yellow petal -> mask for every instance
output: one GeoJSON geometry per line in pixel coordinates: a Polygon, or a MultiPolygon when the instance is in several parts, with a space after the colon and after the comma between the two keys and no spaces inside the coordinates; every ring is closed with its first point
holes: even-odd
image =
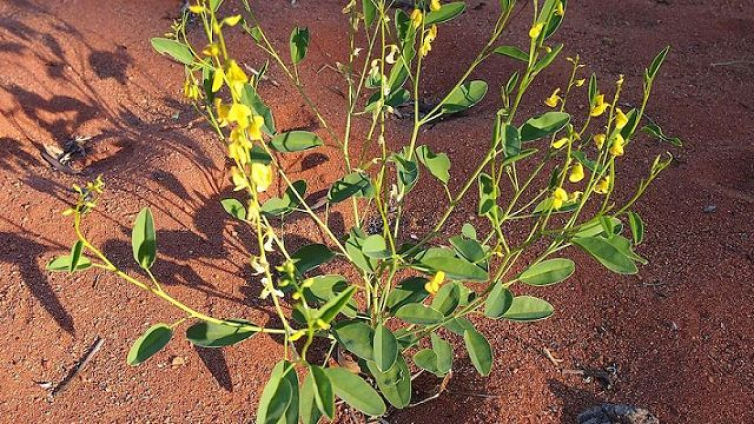
{"type": "Polygon", "coordinates": [[[272,168],[268,165],[257,162],[251,164],[250,174],[250,178],[256,188],[257,192],[263,192],[268,189],[272,182],[272,168]]]}
{"type": "Polygon", "coordinates": [[[552,142],[551,146],[556,149],[559,149],[566,145],[569,141],[569,139],[568,137],[564,137],[560,139],[553,142],[552,142]]]}
{"type": "Polygon", "coordinates": [[[220,90],[224,82],[224,78],[225,76],[224,72],[221,68],[217,68],[215,72],[213,79],[212,88],[212,92],[215,93],[220,90]]]}
{"type": "Polygon", "coordinates": [[[200,14],[205,11],[205,10],[204,6],[198,5],[191,5],[190,7],[189,5],[189,9],[192,13],[199,14],[200,14]]]}
{"type": "Polygon", "coordinates": [[[596,145],[598,149],[601,149],[606,139],[606,135],[604,134],[598,134],[594,136],[594,140],[596,145]]]}
{"type": "Polygon", "coordinates": [[[529,37],[533,39],[537,39],[541,34],[544,27],[544,23],[540,22],[535,25],[530,29],[529,33],[529,37]]]}
{"type": "Polygon", "coordinates": [[[223,23],[228,26],[232,27],[238,24],[241,19],[241,15],[239,14],[240,15],[236,15],[228,17],[223,20],[223,23]]]}
{"type": "Polygon", "coordinates": [[[254,140],[262,140],[262,128],[264,124],[264,118],[256,114],[252,119],[251,125],[248,129],[249,137],[254,140]]]}
{"type": "Polygon", "coordinates": [[[561,99],[559,95],[558,95],[561,90],[560,88],[556,88],[550,97],[545,100],[545,104],[550,107],[553,108],[557,107],[558,103],[561,99]]]}
{"type": "Polygon", "coordinates": [[[440,9],[441,7],[440,1],[438,0],[431,0],[430,6],[430,10],[432,11],[436,11],[440,9]]]}
{"type": "Polygon", "coordinates": [[[613,140],[609,153],[614,156],[618,157],[624,155],[624,148],[623,148],[625,141],[623,137],[619,134],[617,134],[613,140]]]}
{"type": "Polygon", "coordinates": [[[616,112],[615,119],[616,128],[619,130],[623,129],[627,124],[628,123],[628,119],[626,115],[624,114],[620,108],[616,108],[616,112]]]}
{"type": "Polygon", "coordinates": [[[414,9],[412,13],[410,18],[414,28],[418,28],[422,23],[423,19],[423,15],[422,11],[418,9],[414,9]]]}
{"type": "Polygon", "coordinates": [[[569,182],[575,183],[579,182],[584,179],[585,176],[584,171],[583,165],[580,163],[576,163],[578,164],[575,164],[571,171],[569,178],[569,182]]]}

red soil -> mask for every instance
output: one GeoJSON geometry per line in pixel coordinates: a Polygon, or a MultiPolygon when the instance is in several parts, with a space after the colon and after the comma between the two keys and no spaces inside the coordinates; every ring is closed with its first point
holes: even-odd
{"type": "MultiPolygon", "coordinates": [[[[222,152],[179,95],[183,71],[151,51],[148,39],[165,31],[177,13],[178,1],[6,0],[0,3],[0,199],[0,315],[6,335],[0,341],[0,422],[249,422],[265,381],[283,348],[265,335],[224,351],[195,349],[179,337],[148,363],[134,369],[124,363],[129,344],[151,323],[175,321],[177,312],[113,277],[93,271],[73,276],[46,273],[45,262],[69,248],[74,233],[60,213],[74,197],[66,188],[84,179],[53,172],[37,153],[44,143],[61,144],[74,135],[94,135],[85,170],[92,176],[102,173],[110,187],[87,226],[90,236],[121,265],[130,267],[129,227],[140,207],[152,206],[159,228],[160,258],[154,270],[176,296],[193,306],[219,316],[244,316],[262,323],[268,320],[269,305],[257,299],[259,286],[248,282],[244,230],[229,223],[217,202],[229,193],[222,152]],[[106,343],[79,380],[52,402],[38,382],[60,382],[99,335],[106,343]]],[[[625,72],[630,101],[636,102],[641,70],[664,45],[673,45],[649,107],[649,116],[687,144],[637,207],[648,226],[646,242],[638,251],[652,262],[635,277],[614,276],[583,255],[574,253],[580,267],[569,283],[537,292],[556,306],[555,318],[531,325],[479,321],[498,353],[491,378],[478,378],[459,344],[455,376],[443,397],[388,418],[397,423],[453,422],[572,423],[577,412],[597,402],[626,402],[651,409],[666,423],[754,423],[754,243],[751,224],[754,217],[754,62],[754,7],[750,0],[692,1],[668,0],[580,0],[572,3],[558,38],[566,43],[567,55],[578,55],[607,82],[625,72]],[[563,369],[617,367],[617,378],[611,388],[560,372],[542,353],[545,347],[564,360],[563,369]]],[[[309,25],[314,42],[303,76],[329,119],[336,119],[342,99],[331,89],[341,85],[336,74],[319,67],[344,60],[342,2],[301,0],[292,8],[287,0],[254,2],[277,43],[284,46],[292,25],[309,25]]],[[[442,29],[438,42],[429,59],[427,97],[448,89],[489,33],[495,0],[470,0],[468,13],[442,29]]],[[[454,164],[453,189],[461,185],[463,171],[486,143],[497,96],[491,95],[465,117],[440,123],[424,135],[435,151],[448,151],[454,164]]],[[[263,88],[282,130],[312,124],[312,117],[290,86],[263,88]]],[[[290,167],[311,179],[315,189],[323,189],[342,172],[333,149],[290,162],[290,167]]],[[[636,182],[647,170],[660,145],[641,136],[624,161],[625,181],[636,182]]],[[[562,61],[547,72],[526,101],[526,113],[535,113],[550,90],[567,78],[567,65],[562,61]]],[[[505,82],[513,67],[509,60],[494,58],[476,73],[495,87],[505,82]]],[[[437,213],[433,186],[411,204],[417,217],[437,213]]],[[[249,40],[239,35],[229,41],[250,65],[261,58],[249,50],[249,40]]],[[[300,220],[291,240],[320,239],[306,220],[300,220]]],[[[474,212],[472,203],[450,223],[456,229],[474,212]]],[[[524,21],[514,24],[514,34],[526,34],[524,21]]],[[[282,75],[273,67],[271,77],[282,82],[282,75]]]]}

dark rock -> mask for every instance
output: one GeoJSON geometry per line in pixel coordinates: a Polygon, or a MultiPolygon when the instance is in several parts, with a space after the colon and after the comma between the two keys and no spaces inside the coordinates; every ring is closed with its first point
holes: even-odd
{"type": "Polygon", "coordinates": [[[591,408],[581,413],[577,418],[577,424],[658,424],[661,422],[656,417],[646,410],[631,405],[609,404],[602,404],[591,408]]]}

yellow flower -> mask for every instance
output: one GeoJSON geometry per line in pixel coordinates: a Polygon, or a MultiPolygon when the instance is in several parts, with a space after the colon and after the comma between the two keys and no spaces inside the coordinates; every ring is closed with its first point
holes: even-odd
{"type": "Polygon", "coordinates": [[[390,50],[388,54],[385,58],[385,62],[389,64],[393,64],[396,62],[395,55],[400,52],[398,46],[393,44],[389,46],[389,50],[390,50]]]}
{"type": "Polygon", "coordinates": [[[554,209],[560,209],[564,202],[568,201],[569,197],[568,192],[561,187],[557,187],[554,192],[552,199],[552,205],[554,209]]]}
{"type": "Polygon", "coordinates": [[[231,106],[226,118],[230,122],[236,122],[240,128],[245,129],[249,127],[249,117],[251,114],[251,109],[247,106],[243,104],[239,103],[235,103],[231,106]]]}
{"type": "Polygon", "coordinates": [[[569,201],[573,202],[574,201],[578,200],[583,194],[583,192],[579,191],[575,191],[569,194],[569,201]]]}
{"type": "Polygon", "coordinates": [[[198,87],[193,80],[189,78],[190,79],[186,79],[183,92],[185,97],[191,100],[197,100],[200,96],[200,92],[198,87]]]}
{"type": "Polygon", "coordinates": [[[609,191],[610,185],[610,177],[606,176],[596,184],[595,188],[595,192],[601,194],[605,194],[609,191]]]}
{"type": "Polygon", "coordinates": [[[593,117],[598,117],[602,115],[609,106],[609,104],[604,101],[604,94],[600,94],[595,98],[595,103],[591,110],[590,115],[593,117]]]}
{"type": "Polygon", "coordinates": [[[431,0],[430,6],[430,10],[432,11],[436,11],[440,9],[442,7],[439,0],[431,0]]]}
{"type": "MultiPolygon", "coordinates": [[[[298,330],[291,335],[289,336],[289,340],[293,342],[294,342],[302,338],[306,333],[306,331],[302,330],[298,330]]],[[[298,293],[294,293],[295,296],[298,293]]]]}
{"type": "Polygon", "coordinates": [[[222,22],[226,25],[232,27],[238,24],[242,18],[240,14],[236,15],[225,18],[222,22]]]}
{"type": "Polygon", "coordinates": [[[437,26],[433,24],[429,30],[424,38],[423,43],[420,49],[420,53],[423,57],[427,55],[431,49],[431,43],[436,39],[437,33],[437,26]]]}
{"type": "Polygon", "coordinates": [[[330,324],[321,319],[317,319],[316,323],[319,328],[325,330],[329,329],[330,328],[330,324]]]}
{"type": "Polygon", "coordinates": [[[625,141],[621,134],[618,133],[614,138],[611,146],[609,152],[612,155],[617,157],[624,155],[624,145],[625,141]]]}
{"type": "Polygon", "coordinates": [[[559,1],[557,5],[556,12],[557,15],[559,16],[563,16],[564,14],[564,9],[563,2],[561,1],[559,1]]]}
{"type": "Polygon", "coordinates": [[[619,88],[623,85],[624,81],[624,75],[620,73],[619,78],[616,83],[617,87],[619,88]]]}
{"type": "Polygon", "coordinates": [[[251,163],[250,172],[250,178],[256,188],[257,192],[263,192],[267,190],[271,184],[273,176],[272,172],[272,168],[268,165],[263,164],[258,162],[251,163]]]}
{"type": "Polygon", "coordinates": [[[549,107],[553,108],[557,107],[558,104],[561,99],[562,98],[558,95],[561,90],[560,88],[556,88],[550,97],[545,100],[545,105],[549,106],[549,107]]]}
{"type": "Polygon", "coordinates": [[[414,9],[410,17],[412,24],[415,29],[421,26],[423,19],[423,15],[422,11],[418,9],[414,9]]]}
{"type": "Polygon", "coordinates": [[[245,83],[249,81],[249,79],[245,72],[244,72],[234,60],[229,60],[226,65],[225,73],[230,86],[233,89],[235,93],[239,94],[245,83]]]}
{"type": "Polygon", "coordinates": [[[439,291],[441,283],[445,280],[445,272],[439,271],[433,276],[432,280],[428,281],[425,285],[425,290],[431,294],[435,294],[439,291]]]}
{"type": "Polygon", "coordinates": [[[248,161],[249,156],[247,148],[242,143],[234,142],[228,145],[228,156],[232,159],[238,161],[243,167],[248,161]]]}
{"type": "Polygon", "coordinates": [[[616,108],[615,113],[616,111],[615,120],[616,128],[619,130],[623,129],[627,124],[628,123],[628,119],[626,115],[624,114],[620,108],[616,108]]]}
{"type": "Polygon", "coordinates": [[[193,5],[189,6],[189,10],[193,13],[198,14],[200,14],[205,11],[205,7],[201,5],[197,4],[198,5],[193,5]]]}
{"type": "Polygon", "coordinates": [[[535,25],[530,29],[529,33],[529,37],[533,39],[537,39],[541,34],[544,27],[544,22],[540,22],[535,25]]]}
{"type": "Polygon", "coordinates": [[[596,145],[598,149],[601,149],[606,139],[606,135],[604,134],[598,134],[594,136],[594,140],[596,145]]]}
{"type": "Polygon", "coordinates": [[[559,149],[563,147],[569,142],[569,138],[568,137],[564,137],[562,138],[557,140],[553,142],[552,142],[551,146],[556,149],[559,149]]]}
{"type": "Polygon", "coordinates": [[[217,68],[214,74],[213,79],[212,88],[212,92],[215,93],[220,90],[224,82],[224,78],[225,76],[224,72],[221,68],[217,68]]]}
{"type": "Polygon", "coordinates": [[[569,181],[573,183],[575,183],[579,182],[584,179],[585,175],[583,165],[580,163],[576,163],[573,167],[569,176],[569,181]]]}
{"type": "Polygon", "coordinates": [[[249,137],[253,140],[262,140],[262,128],[264,124],[264,118],[258,115],[254,115],[252,119],[250,127],[248,129],[249,137]]]}
{"type": "Polygon", "coordinates": [[[582,87],[585,83],[586,80],[584,79],[580,79],[575,81],[575,86],[578,87],[582,87]]]}
{"type": "Polygon", "coordinates": [[[216,43],[212,43],[207,46],[202,52],[205,56],[216,57],[218,56],[220,51],[218,46],[216,43]]]}
{"type": "Polygon", "coordinates": [[[232,182],[234,186],[234,191],[238,191],[243,190],[248,187],[248,182],[245,175],[243,171],[236,167],[231,168],[231,176],[232,182]]]}
{"type": "Polygon", "coordinates": [[[230,109],[227,105],[223,104],[221,99],[219,97],[214,99],[214,104],[216,112],[216,118],[220,127],[224,127],[228,125],[228,114],[230,109]]]}

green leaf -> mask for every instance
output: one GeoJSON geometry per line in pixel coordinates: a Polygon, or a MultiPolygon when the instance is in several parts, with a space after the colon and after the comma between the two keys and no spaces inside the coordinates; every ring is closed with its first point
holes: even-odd
{"type": "Polygon", "coordinates": [[[514,298],[512,294],[502,283],[498,282],[493,288],[485,301],[485,308],[484,315],[493,319],[499,319],[506,313],[511,306],[514,298]]]}
{"type": "MultiPolygon", "coordinates": [[[[212,348],[234,345],[257,334],[257,332],[247,327],[236,326],[227,324],[220,324],[203,321],[193,325],[186,330],[186,337],[192,344],[203,347],[212,348]]],[[[231,323],[253,325],[251,322],[241,319],[228,319],[227,321],[231,323]]]]}
{"type": "Polygon", "coordinates": [[[644,223],[641,218],[637,213],[633,212],[628,212],[629,223],[633,238],[634,245],[639,245],[643,242],[644,234],[644,223]]]}
{"type": "Polygon", "coordinates": [[[607,239],[602,237],[580,237],[572,239],[572,243],[578,246],[591,255],[607,268],[614,272],[622,274],[634,274],[638,272],[638,268],[631,258],[630,258],[607,239]]]}
{"type": "Polygon", "coordinates": [[[260,209],[263,213],[269,216],[280,216],[291,212],[301,204],[300,198],[303,198],[306,192],[307,184],[305,180],[299,180],[292,183],[292,188],[290,185],[284,193],[282,198],[273,197],[267,200],[260,209]]]}
{"type": "Polygon", "coordinates": [[[575,265],[572,260],[563,258],[557,258],[543,261],[532,266],[519,275],[519,280],[529,285],[536,286],[545,286],[555,284],[568,278],[575,272],[575,265]]]}
{"type": "Polygon", "coordinates": [[[332,383],[335,394],[352,407],[367,415],[374,416],[382,416],[386,411],[386,406],[380,395],[364,380],[360,377],[344,368],[329,368],[325,370],[332,383]]]}
{"type": "Polygon", "coordinates": [[[564,128],[570,122],[570,115],[562,112],[548,112],[538,117],[529,119],[520,129],[521,141],[531,141],[536,140],[557,132],[564,128]]]}
{"type": "Polygon", "coordinates": [[[394,406],[399,409],[403,409],[410,404],[412,392],[411,387],[411,375],[407,365],[403,356],[398,355],[397,359],[391,368],[385,372],[381,372],[378,368],[376,363],[372,361],[367,361],[367,366],[383,396],[394,406]]]}
{"type": "MultiPolygon", "coordinates": [[[[294,386],[290,382],[295,381],[295,390],[298,390],[297,378],[294,366],[287,361],[283,360],[276,364],[264,389],[260,398],[257,413],[256,424],[277,424],[287,415],[287,411],[293,406],[294,396],[294,386]]],[[[298,400],[296,400],[296,414],[298,414],[298,400]]]]}
{"type": "Polygon", "coordinates": [[[355,286],[350,286],[344,290],[325,304],[320,310],[318,318],[326,323],[330,323],[350,301],[356,291],[357,287],[355,286]]]}
{"type": "Polygon", "coordinates": [[[432,175],[446,185],[449,181],[450,176],[449,171],[451,164],[448,156],[444,153],[434,154],[428,146],[421,145],[416,149],[418,158],[429,171],[432,175]]]}
{"type": "Polygon", "coordinates": [[[172,330],[169,325],[160,323],[152,326],[141,336],[136,340],[130,349],[127,358],[127,363],[132,366],[142,363],[162,349],[170,340],[172,336],[172,330]]]}
{"type": "Polygon", "coordinates": [[[670,49],[670,46],[667,46],[654,58],[649,67],[646,71],[646,74],[649,80],[652,81],[654,80],[670,49]]]}
{"type": "Polygon", "coordinates": [[[514,125],[506,124],[501,132],[502,136],[502,141],[505,158],[512,158],[517,156],[521,151],[522,144],[520,135],[518,129],[514,125]]]}
{"type": "Polygon", "coordinates": [[[299,152],[314,148],[323,145],[323,141],[315,134],[307,131],[291,131],[289,132],[279,134],[270,140],[270,146],[277,151],[285,153],[292,152],[299,152]]]}
{"type": "Polygon", "coordinates": [[[503,314],[503,318],[513,321],[526,322],[541,320],[550,317],[554,312],[553,306],[544,300],[530,296],[518,296],[513,299],[512,306],[503,314]]]}
{"type": "Polygon", "coordinates": [[[462,259],[456,258],[435,257],[422,260],[422,263],[434,271],[444,271],[449,279],[460,280],[479,281],[483,282],[488,280],[489,276],[487,272],[481,268],[462,259]]]}
{"type": "Polygon", "coordinates": [[[425,285],[428,281],[427,279],[420,277],[411,277],[403,281],[390,291],[387,301],[387,308],[393,313],[405,305],[413,303],[422,303],[427,298],[429,294],[425,289],[425,285]]]}
{"type": "Polygon", "coordinates": [[[362,270],[368,272],[372,272],[378,260],[376,260],[366,257],[362,251],[364,242],[367,237],[360,229],[353,227],[349,233],[349,237],[346,241],[345,246],[347,252],[353,263],[362,270]]]}
{"type": "MultiPolygon", "coordinates": [[[[563,20],[564,16],[559,15],[553,12],[550,19],[546,29],[544,38],[545,40],[551,37],[557,30],[560,26],[563,20]]],[[[562,5],[565,12],[567,6],[567,0],[561,0],[562,5]]]]}
{"type": "Polygon", "coordinates": [[[465,223],[462,227],[462,235],[469,239],[476,240],[477,240],[477,232],[473,225],[468,223],[465,223]]]}
{"type": "Polygon", "coordinates": [[[317,424],[322,416],[322,413],[317,402],[316,396],[318,396],[318,388],[314,378],[312,372],[309,372],[304,380],[301,388],[299,416],[303,424],[317,424]]]}
{"type": "Polygon", "coordinates": [[[332,384],[324,368],[313,365],[309,365],[310,373],[308,377],[311,377],[314,384],[314,396],[317,407],[328,419],[333,419],[335,410],[334,395],[332,384]]]}
{"type": "Polygon", "coordinates": [[[461,112],[475,105],[484,98],[488,90],[487,82],[480,80],[473,81],[467,82],[458,87],[451,93],[443,104],[441,110],[442,113],[449,114],[461,112]]]}
{"type": "Polygon", "coordinates": [[[370,180],[366,174],[357,171],[346,176],[340,180],[336,181],[330,189],[328,193],[328,200],[332,203],[338,203],[351,197],[354,196],[358,198],[370,198],[374,197],[375,192],[370,180]]]}
{"type": "Polygon", "coordinates": [[[242,203],[236,199],[232,198],[228,198],[221,201],[221,203],[225,211],[231,216],[241,221],[245,220],[246,216],[246,210],[242,203]]]}
{"type": "Polygon", "coordinates": [[[70,256],[69,272],[73,272],[78,269],[78,266],[82,256],[83,248],[84,250],[84,245],[83,241],[79,240],[73,245],[70,256]]]}
{"type": "Polygon", "coordinates": [[[432,350],[435,352],[437,360],[437,369],[443,376],[452,370],[453,353],[451,344],[441,338],[435,333],[431,333],[432,350]]]}
{"type": "Polygon", "coordinates": [[[414,354],[413,359],[414,363],[420,368],[436,375],[442,378],[442,373],[439,372],[438,367],[438,360],[436,352],[430,349],[423,349],[418,351],[414,354]]]}
{"type": "Polygon", "coordinates": [[[250,159],[252,163],[261,163],[265,165],[269,165],[272,161],[272,157],[264,150],[265,149],[256,143],[252,148],[250,154],[250,159]]]}
{"type": "MultiPolygon", "coordinates": [[[[305,292],[308,301],[316,301],[322,305],[333,299],[350,287],[345,278],[339,275],[320,275],[308,279],[311,284],[305,292]],[[317,299],[310,299],[309,295],[313,296],[317,299]]],[[[339,312],[350,318],[354,318],[357,313],[356,303],[352,297],[339,312]]]]}
{"type": "Polygon", "coordinates": [[[392,157],[396,164],[398,177],[399,193],[405,194],[409,192],[415,185],[419,177],[419,168],[415,160],[409,160],[405,149],[403,152],[395,154],[392,157]]]}
{"type": "Polygon", "coordinates": [[[174,40],[163,38],[152,38],[151,41],[152,47],[160,54],[169,56],[178,62],[187,65],[191,65],[194,58],[191,52],[187,46],[174,40]]]}
{"type": "Polygon", "coordinates": [[[290,51],[291,59],[294,65],[300,63],[305,58],[310,41],[310,34],[308,28],[295,27],[293,30],[290,37],[290,51]]]}
{"type": "Polygon", "coordinates": [[[428,325],[441,323],[444,319],[444,317],[442,313],[426,305],[420,304],[409,304],[402,307],[396,312],[395,316],[408,323],[422,325],[428,325]]]}
{"type": "Polygon", "coordinates": [[[529,54],[516,47],[510,46],[500,46],[493,51],[494,53],[509,57],[523,62],[528,63],[529,59],[529,54]]]}
{"type": "Polygon", "coordinates": [[[562,50],[564,46],[563,44],[560,44],[555,47],[534,65],[533,69],[533,73],[538,73],[545,69],[552,63],[562,50]]]}
{"type": "Polygon", "coordinates": [[[486,338],[480,333],[475,330],[466,330],[464,333],[464,340],[471,362],[479,373],[483,376],[488,376],[492,368],[493,358],[493,353],[490,345],[486,338]]]}
{"type": "Polygon", "coordinates": [[[683,147],[683,142],[677,137],[670,137],[664,134],[662,130],[658,125],[654,124],[650,124],[643,127],[641,131],[654,137],[662,141],[668,142],[674,146],[679,147],[683,147]]]}
{"type": "MultiPolygon", "coordinates": [[[[70,272],[71,266],[71,256],[61,256],[53,259],[47,264],[46,269],[53,272],[70,272]]],[[[85,270],[91,267],[92,263],[87,257],[80,257],[76,266],[75,271],[80,271],[85,270]]]]}
{"type": "Polygon", "coordinates": [[[371,327],[362,321],[358,320],[348,320],[339,322],[333,326],[331,332],[336,339],[345,349],[359,357],[368,360],[374,360],[374,353],[372,344],[373,340],[373,331],[371,327]]]}
{"type": "Polygon", "coordinates": [[[390,257],[391,255],[390,251],[387,249],[386,242],[383,236],[376,234],[370,236],[365,239],[362,246],[362,250],[365,256],[375,259],[385,259],[390,257]]]}
{"type": "Polygon", "coordinates": [[[484,260],[486,255],[482,246],[475,240],[474,240],[457,236],[449,239],[450,243],[458,254],[470,262],[475,264],[479,264],[484,260]]]}
{"type": "Polygon", "coordinates": [[[388,328],[381,324],[379,324],[376,329],[374,335],[373,347],[374,355],[374,361],[381,372],[387,372],[394,364],[398,355],[398,346],[396,337],[388,328]]]}
{"type": "Polygon", "coordinates": [[[156,241],[156,236],[152,214],[149,208],[143,208],[137,216],[132,232],[132,248],[134,257],[137,262],[142,268],[147,269],[151,268],[156,259],[157,250],[156,241]]]}
{"type": "Polygon", "coordinates": [[[298,273],[303,274],[329,261],[335,257],[335,253],[331,251],[328,247],[322,244],[311,244],[301,248],[291,255],[291,259],[295,266],[298,273]]]}
{"type": "Polygon", "coordinates": [[[432,309],[436,310],[445,316],[449,316],[456,309],[460,302],[460,287],[455,283],[449,283],[442,286],[434,298],[431,305],[432,309]]]}
{"type": "Polygon", "coordinates": [[[454,318],[445,323],[444,327],[450,331],[462,337],[467,330],[476,331],[473,325],[467,318],[454,318]]]}
{"type": "MultiPolygon", "coordinates": [[[[241,100],[243,104],[248,106],[264,119],[264,123],[262,130],[267,134],[271,136],[275,135],[276,129],[273,115],[271,111],[258,94],[256,89],[250,84],[246,83],[242,92],[241,100]]],[[[257,77],[258,82],[262,77],[257,77]]]]}
{"type": "Polygon", "coordinates": [[[496,185],[494,179],[486,173],[480,173],[478,178],[479,196],[480,197],[478,211],[479,216],[484,216],[491,212],[496,205],[497,195],[496,185]]]}
{"type": "Polygon", "coordinates": [[[362,3],[364,18],[365,23],[366,27],[370,27],[374,21],[377,15],[378,10],[374,0],[363,0],[362,3]]]}
{"type": "Polygon", "coordinates": [[[425,18],[425,26],[429,26],[433,24],[437,24],[449,21],[453,19],[465,11],[466,6],[463,1],[456,1],[458,2],[453,2],[442,5],[440,9],[427,14],[425,18]]]}
{"type": "MultiPolygon", "coordinates": [[[[585,223],[578,232],[574,234],[574,238],[585,238],[592,237],[604,234],[604,227],[600,220],[596,219],[595,220],[585,223]]],[[[610,217],[612,224],[613,228],[620,230],[621,221],[614,217],[610,217]]]]}

